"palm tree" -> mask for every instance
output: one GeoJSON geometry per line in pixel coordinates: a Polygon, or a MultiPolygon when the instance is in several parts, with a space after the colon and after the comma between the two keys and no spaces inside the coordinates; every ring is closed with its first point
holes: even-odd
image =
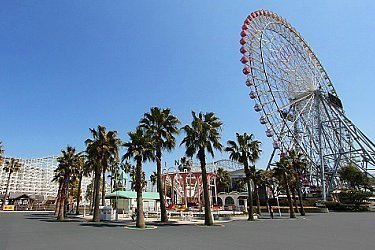
{"type": "MultiPolygon", "coordinates": [[[[129,173],[131,186],[130,188],[131,190],[136,191],[137,173],[137,171],[136,166],[132,165],[130,165],[130,167],[126,172],[128,175],[129,173]]],[[[141,185],[143,190],[147,185],[147,182],[145,177],[145,173],[146,172],[142,171],[141,180],[141,185]]],[[[156,180],[155,178],[155,182],[156,184],[156,180]]],[[[156,179],[156,174],[155,177],[156,179]]]]}
{"type": "Polygon", "coordinates": [[[152,186],[156,186],[155,185],[157,182],[157,174],[154,170],[153,172],[150,176],[150,181],[152,185],[152,186]]]}
{"type": "Polygon", "coordinates": [[[95,201],[96,188],[95,183],[95,169],[97,164],[96,157],[93,152],[92,155],[90,155],[87,149],[87,147],[85,152],[84,152],[86,157],[85,166],[84,168],[87,176],[90,176],[91,178],[90,194],[86,196],[90,198],[85,200],[89,200],[90,204],[89,202],[90,213],[93,214],[94,214],[93,209],[94,211],[95,201]]]}
{"type": "Polygon", "coordinates": [[[268,188],[273,191],[273,185],[274,181],[273,179],[274,177],[273,170],[258,170],[257,177],[258,178],[257,181],[260,186],[262,186],[265,191],[266,204],[271,217],[273,220],[273,211],[272,207],[269,202],[269,198],[268,194],[267,189],[268,188]]]}
{"type": "Polygon", "coordinates": [[[238,192],[243,192],[247,191],[247,183],[246,178],[236,178],[234,184],[234,190],[238,192]]]}
{"type": "Polygon", "coordinates": [[[290,179],[292,175],[290,165],[287,157],[286,156],[282,156],[278,162],[276,162],[276,166],[274,169],[275,178],[277,178],[278,179],[280,184],[284,189],[286,193],[289,205],[289,208],[290,218],[296,218],[294,211],[293,204],[291,196],[290,182],[289,178],[290,179]]]}
{"type": "Polygon", "coordinates": [[[5,165],[3,169],[3,170],[8,173],[8,175],[6,189],[3,202],[3,205],[5,205],[6,199],[8,195],[9,188],[11,175],[14,173],[19,171],[22,166],[22,164],[18,162],[19,161],[14,158],[9,159],[11,160],[7,160],[5,161],[5,165]]]}
{"type": "Polygon", "coordinates": [[[157,107],[152,107],[149,113],[145,113],[143,118],[140,121],[139,127],[145,130],[146,135],[150,137],[151,141],[154,145],[155,151],[154,153],[157,167],[157,189],[159,193],[161,216],[161,222],[167,222],[168,218],[165,203],[165,197],[162,179],[162,150],[171,151],[175,146],[175,135],[179,133],[178,126],[180,123],[176,116],[172,115],[170,109],[161,109],[157,107]]]}
{"type": "Polygon", "coordinates": [[[253,211],[253,192],[251,183],[251,179],[255,183],[254,178],[255,180],[255,165],[254,165],[256,161],[259,157],[261,151],[260,148],[260,142],[253,139],[255,135],[244,133],[243,135],[236,133],[237,142],[232,140],[227,140],[228,147],[225,148],[225,151],[229,152],[230,155],[229,158],[242,164],[244,166],[246,185],[247,183],[248,197],[247,201],[248,207],[248,220],[254,220],[253,211]]]}
{"type": "Polygon", "coordinates": [[[188,172],[192,171],[191,170],[192,164],[192,160],[188,160],[188,158],[184,156],[179,159],[181,160],[177,160],[176,159],[175,164],[180,172],[184,172],[186,170],[188,172]]]}
{"type": "Polygon", "coordinates": [[[86,156],[84,155],[79,155],[77,160],[76,171],[77,176],[78,180],[78,184],[77,197],[76,199],[77,203],[76,211],[76,215],[79,215],[79,209],[81,197],[81,189],[83,176],[89,176],[91,172],[91,170],[88,165],[87,169],[86,166],[86,160],[85,162],[86,156]]]}
{"type": "Polygon", "coordinates": [[[293,169],[295,181],[296,183],[296,190],[297,190],[301,216],[305,216],[305,212],[302,198],[301,181],[302,176],[303,178],[303,173],[306,169],[307,165],[307,160],[303,154],[294,150],[290,150],[288,154],[288,159],[291,163],[291,168],[293,169]]]}
{"type": "Polygon", "coordinates": [[[214,149],[221,151],[222,145],[220,142],[220,134],[222,127],[222,123],[218,117],[216,117],[214,113],[210,112],[204,114],[201,112],[197,115],[193,110],[192,114],[193,118],[191,125],[186,125],[182,128],[186,135],[183,139],[180,145],[185,144],[186,150],[186,156],[193,157],[195,153],[200,162],[201,167],[204,196],[205,221],[205,225],[213,225],[213,219],[211,214],[210,201],[210,197],[209,193],[207,180],[206,161],[206,150],[214,158],[214,149]]]}
{"type": "Polygon", "coordinates": [[[231,179],[228,171],[221,167],[220,166],[217,170],[216,174],[216,178],[218,190],[218,192],[222,192],[229,191],[229,188],[231,183],[231,179]]]}
{"type": "Polygon", "coordinates": [[[98,125],[97,130],[93,129],[89,129],[94,139],[87,139],[85,143],[87,147],[86,151],[88,158],[89,162],[93,165],[95,177],[94,186],[95,193],[94,194],[94,212],[93,221],[99,222],[99,192],[100,188],[99,188],[101,176],[103,173],[102,188],[102,205],[105,205],[105,196],[106,172],[111,158],[118,159],[118,151],[121,144],[120,140],[117,136],[117,131],[109,131],[107,132],[105,127],[98,125]]]}
{"type": "Polygon", "coordinates": [[[66,150],[62,150],[62,155],[57,159],[59,163],[58,167],[54,170],[55,174],[53,181],[59,181],[59,187],[57,201],[56,206],[57,216],[57,220],[63,220],[65,216],[65,208],[68,189],[70,184],[75,180],[77,172],[77,167],[79,164],[79,160],[80,154],[77,154],[75,148],[70,146],[67,146],[66,150]]]}
{"type": "Polygon", "coordinates": [[[143,173],[142,168],[142,163],[149,160],[153,160],[155,148],[149,137],[145,135],[144,131],[138,127],[134,132],[128,132],[129,140],[122,145],[126,148],[126,152],[122,158],[122,161],[132,158],[136,163],[135,178],[136,180],[135,187],[137,194],[137,212],[136,227],[141,228],[145,228],[145,223],[143,211],[143,205],[142,192],[144,187],[144,183],[142,180],[143,173]]]}
{"type": "Polygon", "coordinates": [[[120,164],[119,160],[116,159],[112,157],[110,159],[109,165],[109,169],[111,173],[106,177],[110,178],[111,184],[110,183],[111,191],[113,191],[117,190],[119,182],[120,174],[120,170],[122,166],[120,164]]]}

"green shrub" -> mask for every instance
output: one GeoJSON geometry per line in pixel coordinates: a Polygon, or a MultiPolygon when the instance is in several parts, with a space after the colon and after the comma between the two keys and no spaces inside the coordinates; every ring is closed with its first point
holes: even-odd
{"type": "Polygon", "coordinates": [[[306,206],[314,206],[315,204],[318,200],[317,198],[310,198],[306,199],[303,199],[303,204],[306,206]]]}
{"type": "Polygon", "coordinates": [[[350,190],[342,190],[339,194],[339,198],[341,203],[346,204],[354,204],[357,208],[361,207],[359,206],[364,203],[367,199],[373,195],[371,194],[373,193],[360,190],[352,189],[348,189],[350,190]]]}
{"type": "Polygon", "coordinates": [[[340,207],[342,204],[338,202],[332,201],[327,201],[323,203],[329,210],[335,210],[340,209],[340,207]]]}
{"type": "Polygon", "coordinates": [[[337,211],[356,212],[363,212],[368,211],[368,208],[364,206],[358,206],[355,204],[343,204],[339,202],[329,201],[324,202],[324,203],[327,208],[332,211],[337,211]]]}

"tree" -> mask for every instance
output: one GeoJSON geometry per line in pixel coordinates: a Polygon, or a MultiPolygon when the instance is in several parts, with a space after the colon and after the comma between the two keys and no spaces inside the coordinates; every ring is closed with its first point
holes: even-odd
{"type": "Polygon", "coordinates": [[[88,184],[86,188],[86,191],[85,196],[84,196],[86,201],[90,201],[90,204],[93,198],[93,182],[92,182],[88,184]]]}
{"type": "MultiPolygon", "coordinates": [[[[22,166],[22,164],[18,162],[18,160],[14,158],[9,159],[11,160],[6,160],[5,163],[3,170],[8,173],[8,175],[6,189],[4,197],[3,204],[4,206],[6,203],[6,199],[8,195],[9,188],[11,175],[14,173],[19,171],[22,166]]],[[[0,149],[1,151],[1,147],[0,149]]]]}
{"type": "Polygon", "coordinates": [[[244,166],[245,176],[247,186],[248,194],[247,202],[248,206],[248,220],[254,220],[253,211],[253,192],[251,183],[251,179],[255,184],[255,163],[258,158],[259,160],[260,151],[261,153],[260,146],[260,142],[254,139],[254,135],[245,133],[243,134],[236,133],[236,141],[230,140],[226,141],[228,146],[224,149],[230,154],[229,158],[240,163],[244,166]]]}
{"type": "Polygon", "coordinates": [[[85,143],[87,147],[86,152],[89,163],[93,166],[94,172],[94,212],[93,221],[99,222],[99,206],[100,192],[99,194],[100,187],[99,187],[102,174],[103,174],[102,183],[102,205],[105,205],[105,192],[106,176],[105,174],[109,164],[111,158],[118,159],[118,150],[121,145],[121,141],[117,136],[117,131],[109,131],[107,132],[105,127],[98,125],[97,130],[93,129],[90,129],[93,139],[87,139],[85,143]]]}
{"type": "Polygon", "coordinates": [[[137,212],[136,227],[141,228],[145,228],[145,223],[143,209],[143,205],[142,192],[144,187],[142,178],[143,174],[142,167],[142,163],[153,159],[155,150],[154,145],[148,136],[146,136],[143,130],[138,128],[133,132],[128,132],[129,140],[122,145],[126,148],[126,152],[122,158],[122,161],[129,159],[133,159],[136,163],[136,167],[135,176],[136,182],[135,187],[137,194],[137,212]]]}
{"type": "Polygon", "coordinates": [[[229,173],[224,168],[220,167],[217,170],[216,174],[216,178],[217,184],[218,192],[222,192],[229,191],[229,188],[231,183],[231,179],[229,173]]]}
{"type": "Polygon", "coordinates": [[[349,164],[346,166],[344,166],[338,170],[339,175],[341,180],[346,186],[339,194],[340,202],[347,204],[354,204],[356,208],[359,208],[361,204],[370,197],[372,196],[372,191],[374,190],[372,184],[372,180],[366,174],[361,172],[354,164],[349,164]],[[366,190],[370,190],[371,192],[367,191],[366,190]]]}
{"type": "Polygon", "coordinates": [[[81,197],[82,179],[84,175],[87,176],[91,173],[91,169],[85,169],[86,165],[85,158],[87,158],[83,155],[79,155],[77,160],[76,171],[77,176],[78,180],[78,187],[76,199],[77,203],[76,211],[76,215],[79,215],[79,209],[81,197]]]}
{"type": "Polygon", "coordinates": [[[246,178],[236,178],[234,182],[234,189],[232,189],[238,192],[246,192],[248,191],[247,187],[247,183],[246,178]]]}
{"type": "Polygon", "coordinates": [[[340,201],[341,202],[345,204],[354,204],[356,208],[359,208],[361,204],[362,204],[372,196],[372,192],[364,191],[365,190],[350,189],[346,189],[348,190],[343,190],[339,193],[339,197],[340,201]]]}
{"type": "Polygon", "coordinates": [[[289,205],[289,208],[290,218],[296,218],[294,211],[293,204],[290,191],[290,184],[289,179],[293,174],[291,171],[290,165],[288,159],[289,158],[285,156],[281,156],[279,161],[277,163],[276,161],[276,166],[274,169],[274,177],[278,179],[279,183],[284,189],[286,193],[289,205]]]}
{"type": "Polygon", "coordinates": [[[205,221],[205,225],[213,225],[213,219],[211,214],[210,201],[210,197],[209,193],[207,180],[206,161],[206,150],[214,158],[214,149],[221,151],[222,149],[222,145],[220,142],[220,133],[222,129],[222,123],[218,117],[216,117],[214,113],[210,112],[204,114],[201,112],[197,115],[193,110],[192,114],[193,118],[191,125],[185,125],[182,129],[186,135],[183,139],[180,145],[185,145],[186,149],[186,156],[192,157],[196,154],[197,158],[199,159],[202,173],[202,177],[204,197],[205,221]]]}
{"type": "Polygon", "coordinates": [[[192,160],[190,160],[186,157],[184,156],[179,159],[181,160],[177,160],[176,159],[175,164],[180,172],[184,172],[185,171],[190,172],[191,170],[192,164],[192,160]]]}
{"type": "MultiPolygon", "coordinates": [[[[136,190],[137,175],[137,171],[136,166],[132,165],[128,165],[131,166],[124,172],[130,175],[130,181],[131,185],[130,189],[134,191],[135,190],[136,190]]],[[[147,186],[147,182],[145,176],[145,172],[143,171],[142,170],[141,181],[142,190],[147,186]]],[[[156,179],[156,176],[155,177],[156,179]]]]}
{"type": "Polygon", "coordinates": [[[349,164],[345,166],[344,166],[338,170],[338,173],[342,182],[350,189],[358,189],[356,190],[364,189],[368,189],[372,190],[371,182],[370,178],[363,173],[353,164],[349,164]]]}
{"type": "Polygon", "coordinates": [[[62,155],[58,157],[57,161],[60,162],[54,172],[55,173],[53,181],[58,181],[59,185],[57,200],[56,205],[57,216],[57,220],[64,220],[65,214],[65,210],[67,195],[69,187],[69,184],[72,184],[76,177],[78,171],[79,160],[80,154],[76,152],[75,147],[67,146],[66,150],[61,150],[62,155]]]}
{"type": "Polygon", "coordinates": [[[273,210],[271,205],[269,201],[269,197],[268,195],[267,188],[269,188],[272,192],[273,194],[273,189],[274,179],[273,175],[274,175],[272,170],[258,170],[257,177],[257,183],[261,186],[262,186],[265,191],[266,204],[271,217],[273,220],[273,210]]]}
{"type": "Polygon", "coordinates": [[[155,185],[157,182],[157,174],[154,170],[153,172],[150,176],[150,181],[152,185],[152,186],[156,186],[155,185]]]}
{"type": "Polygon", "coordinates": [[[122,184],[120,179],[122,179],[120,172],[123,166],[120,164],[119,159],[114,159],[116,158],[111,157],[109,163],[109,167],[110,173],[111,174],[106,177],[110,178],[110,182],[111,192],[114,191],[118,190],[120,184],[121,186],[122,184]]]}
{"type": "Polygon", "coordinates": [[[162,179],[162,150],[171,151],[175,146],[175,135],[179,133],[178,126],[180,123],[176,116],[172,115],[170,109],[161,109],[157,107],[152,107],[149,113],[145,113],[144,116],[140,121],[139,127],[143,129],[153,144],[155,149],[154,158],[156,162],[157,174],[157,189],[159,193],[160,206],[161,212],[161,222],[167,222],[168,220],[167,212],[165,204],[165,197],[162,179]]]}
{"type": "Polygon", "coordinates": [[[305,215],[305,211],[303,203],[301,185],[301,179],[303,178],[303,174],[306,170],[307,164],[308,164],[307,160],[303,154],[294,150],[292,150],[288,152],[288,160],[291,164],[291,167],[294,173],[295,189],[297,190],[300,209],[300,213],[303,217],[305,215]]]}

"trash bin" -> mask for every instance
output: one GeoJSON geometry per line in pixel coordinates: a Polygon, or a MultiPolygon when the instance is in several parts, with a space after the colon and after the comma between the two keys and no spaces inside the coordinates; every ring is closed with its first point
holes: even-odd
{"type": "Polygon", "coordinates": [[[99,216],[101,221],[110,221],[112,216],[112,210],[111,206],[100,206],[99,208],[99,212],[100,216],[99,216]]]}

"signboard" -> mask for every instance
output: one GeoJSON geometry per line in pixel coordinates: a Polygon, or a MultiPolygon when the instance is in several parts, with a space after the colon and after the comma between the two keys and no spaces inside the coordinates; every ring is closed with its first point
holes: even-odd
{"type": "Polygon", "coordinates": [[[3,211],[14,211],[14,205],[4,205],[3,207],[3,211]]]}

